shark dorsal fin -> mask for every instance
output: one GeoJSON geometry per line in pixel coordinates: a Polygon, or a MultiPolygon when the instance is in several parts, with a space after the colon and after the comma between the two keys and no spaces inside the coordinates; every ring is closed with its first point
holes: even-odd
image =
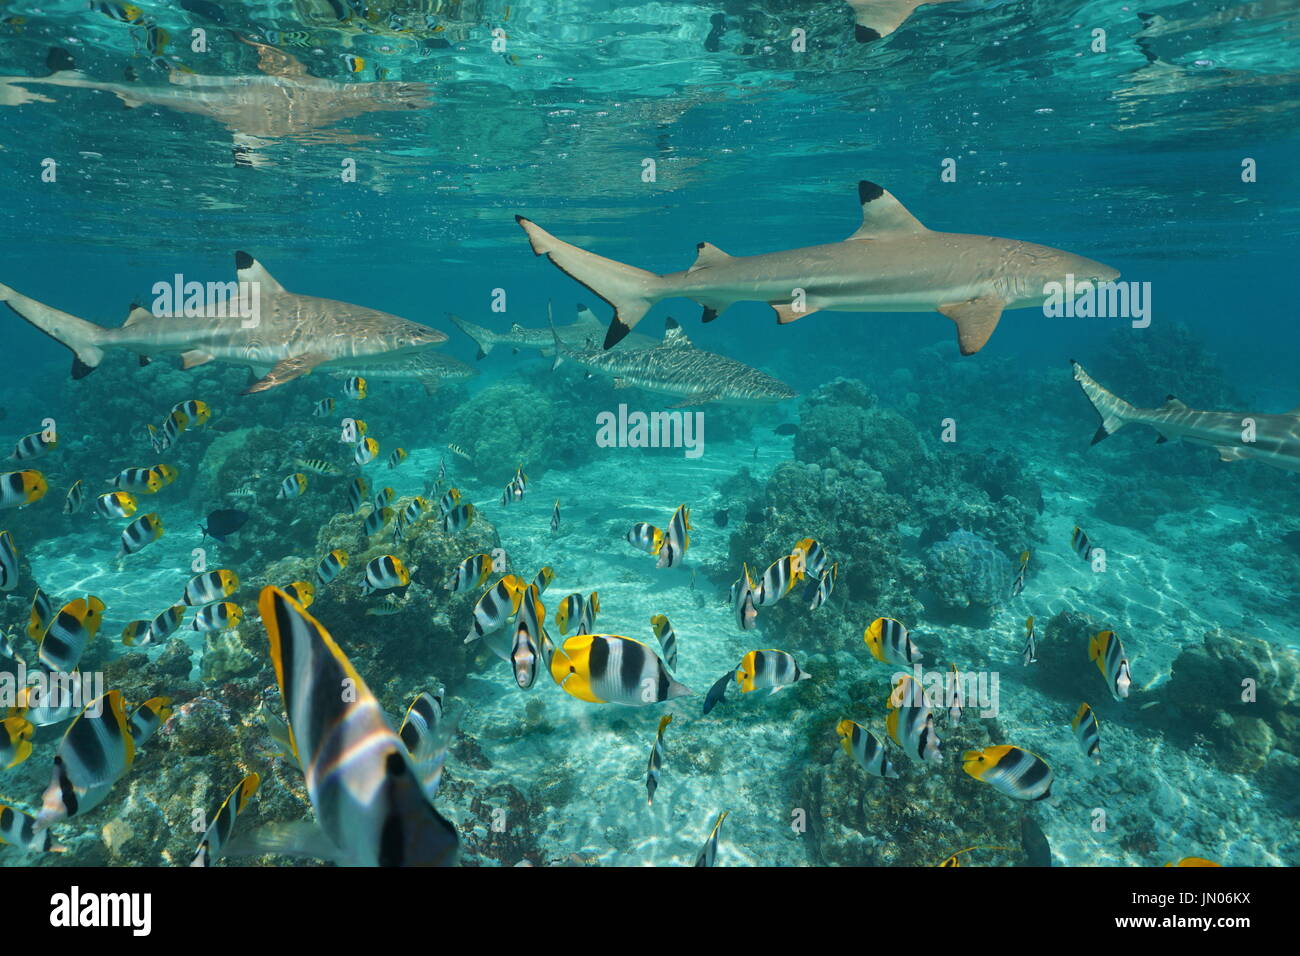
{"type": "Polygon", "coordinates": [[[287,291],[261,264],[247,253],[240,251],[235,253],[237,278],[242,282],[257,282],[262,292],[283,292],[287,291]]]}
{"type": "Polygon", "coordinates": [[[852,240],[863,239],[883,239],[895,235],[903,235],[928,231],[891,193],[874,183],[865,180],[858,183],[858,191],[863,215],[861,227],[848,238],[852,240]]]}
{"type": "Polygon", "coordinates": [[[583,304],[579,303],[576,307],[577,312],[575,324],[600,326],[603,332],[604,325],[596,315],[587,307],[583,304]]]}
{"type": "Polygon", "coordinates": [[[287,77],[303,77],[309,75],[304,64],[295,57],[275,47],[254,41],[242,36],[238,36],[241,41],[257,50],[259,56],[258,69],[265,75],[287,77]]]}
{"type": "Polygon", "coordinates": [[[1171,394],[1167,396],[1165,403],[1161,407],[1162,411],[1172,412],[1188,410],[1189,406],[1176,397],[1171,394]]]}
{"type": "Polygon", "coordinates": [[[699,270],[720,265],[734,258],[717,247],[707,242],[699,242],[697,246],[697,258],[687,271],[687,275],[699,270]]]}
{"type": "Polygon", "coordinates": [[[519,323],[513,323],[510,329],[511,333],[517,334],[526,331],[519,323]]]}
{"type": "Polygon", "coordinates": [[[678,322],[674,318],[668,317],[665,324],[665,332],[661,347],[668,348],[692,348],[693,344],[678,322]]]}
{"type": "Polygon", "coordinates": [[[137,304],[133,304],[123,324],[123,328],[129,327],[147,319],[152,318],[152,312],[137,304]]]}

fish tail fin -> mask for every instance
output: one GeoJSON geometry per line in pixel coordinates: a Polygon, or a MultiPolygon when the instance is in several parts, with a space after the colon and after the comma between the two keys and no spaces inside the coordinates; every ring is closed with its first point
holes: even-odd
{"type": "Polygon", "coordinates": [[[1132,404],[1118,397],[1091,378],[1079,363],[1071,360],[1074,377],[1087,397],[1101,417],[1101,424],[1093,438],[1092,444],[1096,444],[1128,423],[1135,415],[1136,409],[1132,404]]]}
{"type": "Polygon", "coordinates": [[[654,273],[602,257],[556,238],[523,216],[516,216],[517,221],[527,234],[534,254],[547,256],[562,271],[582,284],[614,308],[615,313],[607,332],[603,347],[610,348],[623,339],[658,300],[665,297],[662,277],[654,273]]]}
{"type": "Polygon", "coordinates": [[[104,355],[102,345],[110,334],[108,329],[36,301],[0,283],[0,300],[6,303],[10,309],[41,331],[71,350],[75,355],[72,371],[73,378],[84,378],[102,362],[104,355]]]}
{"type": "Polygon", "coordinates": [[[448,313],[448,318],[454,325],[473,340],[478,347],[477,359],[481,360],[489,354],[496,343],[494,333],[484,327],[468,322],[453,314],[448,313]]]}

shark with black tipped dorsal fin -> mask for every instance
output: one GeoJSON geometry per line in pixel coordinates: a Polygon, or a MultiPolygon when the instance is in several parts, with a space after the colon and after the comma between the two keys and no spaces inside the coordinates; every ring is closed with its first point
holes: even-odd
{"type": "Polygon", "coordinates": [[[221,304],[217,315],[157,317],[142,307],[133,308],[122,328],[103,327],[48,306],[0,284],[0,300],[28,322],[74,352],[73,377],[83,378],[102,362],[105,351],[117,349],[133,352],[143,359],[177,354],[186,370],[213,360],[270,370],[244,393],[265,391],[319,368],[349,370],[353,363],[397,361],[448,340],[445,333],[390,314],[360,306],[289,292],[246,252],[235,253],[237,278],[257,296],[258,316],[255,325],[241,317],[238,288],[226,283],[232,298],[221,304]]]}
{"type": "Polygon", "coordinates": [[[686,271],[660,275],[608,259],[560,240],[526,218],[516,216],[536,255],[547,255],[551,262],[615,308],[604,344],[608,349],[625,337],[657,301],[675,297],[690,298],[703,306],[703,321],[711,321],[736,301],[762,301],[771,305],[781,325],[818,311],[939,312],[957,323],[960,351],[968,356],[984,346],[1005,309],[1039,306],[1047,299],[1045,284],[1076,280],[1111,281],[1120,275],[1113,268],[1071,253],[1031,243],[986,236],[936,232],[926,228],[888,191],[864,180],[857,185],[863,220],[860,228],[844,241],[752,256],[731,256],[709,243],[699,243],[696,262],[686,271]]]}
{"type": "MultiPolygon", "coordinates": [[[[517,323],[512,324],[508,332],[500,333],[449,314],[448,319],[478,345],[477,359],[483,359],[497,346],[510,347],[513,351],[536,350],[547,357],[553,354],[553,333],[551,328],[527,328],[517,323]]],[[[605,330],[604,325],[596,315],[584,305],[578,303],[576,320],[570,325],[554,327],[554,332],[565,344],[575,348],[584,348],[592,339],[599,341],[605,330]]],[[[620,343],[620,349],[654,348],[660,342],[647,336],[632,333],[620,343]]]]}
{"type": "Polygon", "coordinates": [[[46,63],[53,72],[44,77],[0,76],[0,106],[52,101],[29,87],[57,87],[94,90],[113,94],[128,108],[150,105],[208,117],[224,125],[233,135],[235,164],[259,167],[267,162],[257,151],[270,139],[307,134],[369,112],[420,109],[431,106],[430,87],[424,83],[387,81],[347,83],[311,76],[302,62],[280,49],[239,36],[239,40],[258,51],[258,74],[229,76],[196,74],[178,69],[169,70],[167,86],[100,81],[78,72],[70,54],[59,48],[52,49],[46,63]]]}
{"type": "Polygon", "coordinates": [[[1193,409],[1172,395],[1158,408],[1140,408],[1118,397],[1091,378],[1081,365],[1072,361],[1074,377],[1103,420],[1091,443],[1095,444],[1128,424],[1149,425],[1157,430],[1159,443],[1174,438],[1214,448],[1222,461],[1253,459],[1285,470],[1300,472],[1300,405],[1285,414],[1264,414],[1230,411],[1204,411],[1193,409]],[[1249,433],[1254,440],[1244,440],[1249,433]]]}
{"type": "Polygon", "coordinates": [[[696,348],[675,320],[667,318],[664,339],[652,348],[603,350],[593,344],[582,349],[571,349],[555,334],[553,369],[567,359],[595,374],[612,379],[615,388],[636,387],[680,398],[675,408],[716,402],[726,404],[769,404],[796,397],[797,393],[785,383],[755,368],[721,355],[696,348]]]}

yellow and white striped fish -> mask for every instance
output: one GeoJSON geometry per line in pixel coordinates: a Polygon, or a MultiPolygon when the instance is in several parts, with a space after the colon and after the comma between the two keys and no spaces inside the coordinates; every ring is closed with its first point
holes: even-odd
{"type": "Polygon", "coordinates": [[[697,857],[694,866],[699,867],[712,867],[716,863],[718,838],[722,824],[728,815],[729,811],[722,811],[718,817],[707,840],[697,857]]]}
{"type": "Polygon", "coordinates": [[[38,656],[41,663],[50,670],[68,673],[74,670],[89,643],[97,633],[103,620],[104,603],[94,595],[67,602],[57,613],[46,629],[39,645],[38,656]]]}
{"type": "Polygon", "coordinates": [[[31,755],[33,747],[31,741],[36,729],[29,721],[19,716],[11,716],[0,721],[0,770],[8,770],[22,763],[31,755]]]}
{"type": "Polygon", "coordinates": [[[801,670],[792,655],[780,649],[753,650],[743,657],[735,672],[735,680],[744,694],[763,689],[770,689],[773,694],[800,681],[810,679],[812,675],[801,670]]]}
{"type": "Polygon", "coordinates": [[[677,647],[675,631],[666,615],[658,614],[653,616],[650,621],[652,629],[662,648],[664,660],[670,670],[677,671],[677,647]]]}
{"type": "Polygon", "coordinates": [[[1122,644],[1113,631],[1106,630],[1093,635],[1089,644],[1089,659],[1095,662],[1106,681],[1108,687],[1116,701],[1126,699],[1132,682],[1127,658],[1122,644]]]}
{"type": "Polygon", "coordinates": [[[319,563],[315,571],[315,579],[318,586],[323,587],[332,582],[347,565],[349,560],[348,553],[342,549],[332,549],[319,563]]]}
{"type": "Polygon", "coordinates": [[[53,843],[52,834],[49,828],[36,832],[36,817],[15,807],[0,805],[0,843],[12,846],[21,852],[62,852],[65,848],[53,843]]]}
{"type": "Polygon", "coordinates": [[[123,558],[130,554],[137,553],[150,543],[163,536],[164,529],[160,516],[156,513],[148,513],[132,521],[122,532],[118,558],[123,558]]]}
{"type": "Polygon", "coordinates": [[[680,564],[690,544],[689,531],[692,527],[689,520],[690,512],[686,505],[682,504],[675,511],[663,536],[662,543],[657,552],[659,557],[656,567],[661,569],[674,567],[680,564]]]}
{"type": "Polygon", "coordinates": [[[220,858],[231,837],[239,815],[243,812],[260,787],[261,779],[259,774],[251,773],[241,780],[222,803],[202,839],[190,866],[195,867],[210,867],[220,858]]]}
{"type": "Polygon", "coordinates": [[[53,435],[47,439],[45,431],[39,431],[24,436],[17,442],[13,451],[9,457],[10,461],[25,461],[41,457],[58,446],[57,435],[53,435]]]}
{"type": "Polygon", "coordinates": [[[121,692],[113,690],[87,704],[66,731],[56,753],[51,781],[43,795],[43,804],[35,825],[38,831],[62,820],[82,815],[101,803],[113,787],[129,770],[135,758],[135,744],[129,732],[121,692]]]}
{"type": "Polygon", "coordinates": [[[129,517],[135,513],[138,508],[137,498],[129,492],[118,491],[99,495],[96,500],[96,513],[105,518],[122,518],[129,517]]]}
{"type": "Polygon", "coordinates": [[[232,628],[238,625],[243,617],[243,611],[240,606],[232,602],[223,602],[208,605],[200,609],[190,624],[190,629],[199,632],[213,632],[232,628]]]}
{"type": "Polygon", "coordinates": [[[172,697],[160,696],[145,701],[135,708],[128,719],[128,728],[137,749],[150,739],[172,715],[172,697]]]}
{"type": "Polygon", "coordinates": [[[1094,711],[1085,701],[1080,706],[1071,722],[1071,727],[1082,752],[1097,763],[1101,763],[1101,756],[1099,736],[1099,723],[1094,711]]]}
{"type": "Polygon", "coordinates": [[[236,572],[229,569],[219,569],[213,571],[203,572],[191,578],[184,589],[183,604],[190,606],[200,606],[216,602],[231,595],[239,588],[240,580],[236,572]]]}
{"type": "Polygon", "coordinates": [[[655,793],[659,785],[662,769],[664,750],[663,738],[665,729],[673,721],[673,715],[667,714],[662,716],[659,722],[655,740],[651,752],[647,772],[646,784],[647,794],[647,805],[652,806],[655,793]]]}
{"type": "Polygon", "coordinates": [[[963,755],[963,770],[972,777],[988,784],[1005,795],[1017,799],[1030,801],[1044,799],[1050,795],[1054,776],[1048,764],[1035,754],[1016,746],[1001,745],[987,747],[982,750],[968,750],[963,755]]]}
{"type": "Polygon", "coordinates": [[[447,589],[453,593],[462,593],[481,588],[493,571],[493,561],[490,555],[483,553],[469,556],[459,563],[452,573],[446,585],[447,589]]]}
{"type": "Polygon", "coordinates": [[[755,603],[755,594],[756,586],[748,570],[748,565],[744,564],[742,568],[742,577],[731,585],[730,597],[737,625],[742,630],[748,630],[757,627],[757,611],[755,603]]]}
{"type": "MultiPolygon", "coordinates": [[[[467,644],[495,633],[502,628],[510,617],[518,612],[526,588],[522,580],[516,575],[508,574],[482,594],[476,603],[473,612],[471,629],[464,640],[467,644]]],[[[509,660],[509,648],[504,652],[493,646],[494,652],[504,659],[509,660]]]]}
{"type": "Polygon", "coordinates": [[[5,592],[13,591],[18,585],[20,578],[20,555],[10,531],[0,531],[0,591],[5,592]]]}
{"type": "Polygon", "coordinates": [[[797,561],[793,554],[784,556],[769,566],[762,576],[754,596],[756,606],[773,606],[792,590],[806,575],[804,570],[796,567],[797,561]]]}
{"type": "Polygon", "coordinates": [[[299,472],[287,476],[282,482],[276,496],[280,500],[295,498],[305,493],[308,487],[308,479],[306,474],[299,472]]]}
{"type": "Polygon", "coordinates": [[[84,509],[87,498],[87,491],[82,480],[78,478],[67,491],[63,507],[63,513],[68,515],[80,513],[84,509]]]}
{"type": "Polygon", "coordinates": [[[379,594],[380,596],[404,591],[411,583],[410,573],[398,556],[386,554],[373,559],[365,566],[361,588],[363,595],[379,594]]]}
{"type": "Polygon", "coordinates": [[[656,527],[645,522],[637,522],[629,531],[626,536],[626,540],[638,549],[650,554],[658,554],[661,548],[664,540],[664,532],[656,527]]]}
{"type": "Polygon", "coordinates": [[[380,451],[379,443],[372,437],[367,437],[360,440],[355,446],[354,459],[355,463],[363,466],[375,460],[380,451]]]}
{"type": "Polygon", "coordinates": [[[645,644],[627,637],[608,634],[588,634],[568,638],[552,657],[550,670],[553,678],[565,692],[578,699],[594,703],[612,703],[633,706],[646,706],[693,694],[691,690],[674,679],[658,656],[645,644]]]}
{"type": "Polygon", "coordinates": [[[876,618],[864,632],[864,641],[875,658],[879,661],[905,667],[921,661],[924,656],[911,640],[907,628],[896,620],[889,618],[876,618]]]}
{"type": "Polygon", "coordinates": [[[926,701],[924,689],[912,677],[904,676],[894,687],[889,699],[890,708],[886,721],[886,729],[891,738],[905,751],[911,760],[923,763],[938,764],[942,761],[941,741],[934,727],[933,711],[926,701]]]}
{"type": "Polygon", "coordinates": [[[335,861],[360,866],[454,865],[458,851],[457,829],[436,811],[404,744],[391,729],[376,698],[325,628],[280,590],[269,587],[263,591],[258,605],[270,639],[270,654],[288,717],[293,748],[304,770],[305,784],[321,831],[336,850],[335,861]],[[352,689],[349,694],[338,693],[344,685],[352,689]]]}
{"type": "Polygon", "coordinates": [[[873,734],[854,721],[845,719],[839,722],[836,731],[845,752],[852,756],[866,772],[874,776],[885,778],[898,778],[900,775],[890,759],[886,746],[873,734]]]}
{"type": "Polygon", "coordinates": [[[453,533],[465,530],[472,525],[476,512],[475,506],[471,503],[465,503],[454,508],[443,517],[443,527],[446,532],[453,533]]]}
{"type": "Polygon", "coordinates": [[[33,470],[25,470],[0,474],[0,508],[21,508],[39,501],[48,492],[48,485],[44,476],[41,472],[33,470]]]}

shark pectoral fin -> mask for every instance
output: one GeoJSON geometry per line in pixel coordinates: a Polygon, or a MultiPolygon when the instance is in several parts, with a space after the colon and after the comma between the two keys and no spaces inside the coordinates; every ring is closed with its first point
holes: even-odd
{"type": "Polygon", "coordinates": [[[1216,446],[1216,450],[1219,454],[1220,460],[1224,462],[1228,462],[1245,459],[1248,456],[1245,449],[1237,446],[1216,446]]]}
{"type": "Polygon", "coordinates": [[[308,373],[319,364],[328,360],[328,356],[316,353],[309,353],[288,358],[275,365],[268,374],[245,390],[243,394],[249,394],[269,390],[308,373]]]}
{"type": "Polygon", "coordinates": [[[986,295],[962,302],[940,305],[938,311],[955,322],[958,327],[959,348],[963,355],[969,355],[979,351],[986,343],[996,327],[1006,303],[998,297],[986,295]]]}
{"type": "Polygon", "coordinates": [[[433,377],[419,379],[427,395],[434,395],[440,386],[440,379],[433,377]]]}
{"type": "Polygon", "coordinates": [[[235,256],[237,279],[241,282],[257,283],[255,288],[262,292],[285,292],[284,288],[260,263],[247,253],[242,251],[236,251],[235,256]]]}
{"type": "Polygon", "coordinates": [[[181,366],[183,370],[188,370],[212,361],[214,357],[210,354],[198,349],[194,349],[185,352],[181,354],[181,366]]]}
{"type": "Polygon", "coordinates": [[[820,311],[816,308],[805,306],[797,311],[791,303],[769,303],[776,314],[778,324],[782,325],[791,323],[807,315],[820,311]]]}

